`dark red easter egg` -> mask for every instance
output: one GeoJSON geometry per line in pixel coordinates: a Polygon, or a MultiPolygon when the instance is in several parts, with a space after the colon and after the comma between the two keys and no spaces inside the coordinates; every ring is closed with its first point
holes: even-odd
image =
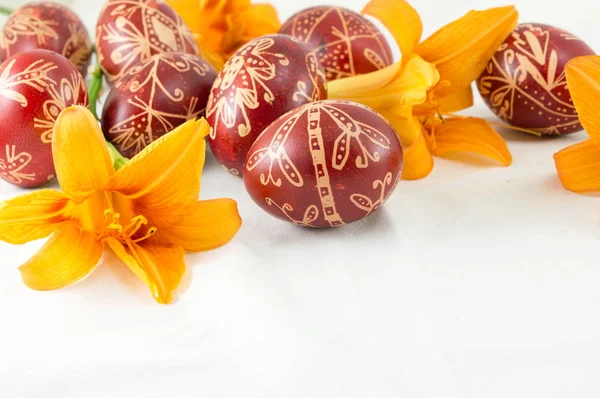
{"type": "Polygon", "coordinates": [[[28,4],[16,9],[7,20],[3,28],[0,43],[0,59],[5,60],[14,55],[21,52],[36,49],[46,49],[59,53],[71,61],[84,77],[87,73],[92,51],[92,44],[89,34],[82,21],[75,13],[68,8],[60,4],[51,2],[39,2],[28,4]]]}
{"type": "Polygon", "coordinates": [[[321,228],[336,227],[363,219],[381,207],[395,188],[400,178],[403,165],[403,151],[399,138],[390,124],[381,116],[371,109],[359,104],[345,101],[328,100],[308,104],[291,111],[270,125],[256,141],[249,152],[245,165],[244,180],[246,188],[252,198],[260,207],[277,218],[300,225],[321,228]]]}
{"type": "Polygon", "coordinates": [[[88,96],[82,76],[74,65],[61,55],[47,50],[31,50],[16,54],[0,65],[0,177],[9,182],[22,187],[35,187],[43,184],[54,177],[54,170],[51,147],[52,131],[57,117],[62,110],[73,105],[88,106],[88,96]]]}
{"type": "Polygon", "coordinates": [[[594,54],[593,50],[582,41],[566,31],[547,25],[532,23],[520,24],[501,46],[490,61],[477,81],[480,94],[492,111],[504,121],[514,126],[537,131],[545,135],[559,135],[577,132],[582,129],[576,110],[568,90],[564,68],[568,61],[575,57],[594,54]]]}
{"type": "Polygon", "coordinates": [[[147,61],[153,55],[168,52],[182,52],[197,55],[198,49],[192,33],[173,9],[161,0],[108,0],[102,9],[96,27],[96,47],[102,69],[110,82],[120,78],[126,70],[139,62],[147,61]]]}
{"type": "Polygon", "coordinates": [[[366,18],[359,14],[345,8],[332,6],[316,6],[301,11],[292,16],[280,29],[280,33],[291,35],[303,41],[313,48],[319,60],[325,69],[328,81],[372,72],[383,68],[392,64],[393,58],[390,46],[380,30],[366,18]]]}
{"type": "Polygon", "coordinates": [[[198,56],[182,53],[165,53],[155,55],[147,61],[128,69],[124,76],[115,83],[108,96],[103,109],[102,126],[106,139],[115,145],[119,152],[130,159],[155,140],[187,121],[204,115],[211,87],[216,77],[216,71],[198,56]]]}
{"type": "Polygon", "coordinates": [[[326,98],[326,84],[325,75],[322,67],[307,45],[288,35],[268,35],[252,40],[238,50],[227,62],[219,74],[212,88],[207,109],[207,119],[211,127],[209,143],[215,158],[234,175],[242,175],[245,158],[249,149],[263,130],[276,119],[291,110],[304,104],[326,98]]]}

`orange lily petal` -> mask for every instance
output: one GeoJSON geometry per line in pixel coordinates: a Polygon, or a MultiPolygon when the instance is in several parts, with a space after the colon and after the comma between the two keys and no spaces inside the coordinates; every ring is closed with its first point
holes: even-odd
{"type": "Polygon", "coordinates": [[[433,158],[428,148],[425,140],[422,134],[419,135],[412,145],[404,151],[404,166],[402,174],[402,178],[405,180],[418,180],[427,177],[431,172],[433,170],[434,164],[433,158]]]}
{"type": "Polygon", "coordinates": [[[405,117],[411,114],[413,106],[425,102],[427,98],[427,93],[439,80],[440,76],[435,66],[416,55],[408,56],[404,64],[398,62],[376,72],[328,82],[328,98],[354,101],[370,107],[381,112],[386,109],[405,107],[405,117]]]}
{"type": "Polygon", "coordinates": [[[19,268],[21,272],[24,283],[29,287],[36,290],[53,290],[68,286],[80,281],[92,272],[98,264],[102,254],[102,245],[96,241],[92,233],[83,230],[72,224],[65,226],[55,233],[33,258],[19,268]]]}
{"type": "Polygon", "coordinates": [[[109,189],[119,193],[132,200],[138,214],[145,214],[152,215],[152,223],[159,228],[170,225],[173,221],[186,214],[189,208],[195,204],[198,198],[200,189],[200,181],[198,177],[201,173],[205,158],[205,137],[208,133],[209,129],[208,123],[203,119],[198,121],[191,120],[155,141],[136,156],[117,172],[111,182],[109,189]]]}
{"type": "Polygon", "coordinates": [[[448,96],[442,97],[438,100],[439,109],[440,113],[444,114],[458,112],[471,107],[474,103],[473,96],[473,92],[471,86],[469,86],[461,90],[456,90],[451,92],[448,96]]]}
{"type": "Polygon", "coordinates": [[[566,72],[567,82],[573,101],[578,113],[580,121],[591,139],[598,145],[600,145],[600,117],[597,110],[600,109],[600,56],[585,56],[572,59],[566,66],[566,72]]]}
{"type": "Polygon", "coordinates": [[[195,252],[201,252],[211,250],[221,246],[230,241],[235,235],[241,226],[242,221],[239,215],[236,202],[231,199],[216,199],[197,202],[188,215],[185,216],[180,222],[169,228],[167,233],[177,242],[183,246],[186,251],[195,252]]]}
{"type": "Polygon", "coordinates": [[[278,32],[281,26],[277,11],[272,4],[252,4],[243,14],[243,18],[246,22],[246,28],[242,36],[242,40],[245,42],[249,41],[257,37],[278,32]]]}
{"type": "Polygon", "coordinates": [[[41,190],[20,196],[0,204],[0,240],[13,244],[23,244],[35,240],[47,237],[51,234],[60,226],[57,224],[68,220],[67,211],[71,203],[64,193],[54,190],[41,190]]]}
{"type": "Polygon", "coordinates": [[[411,55],[421,38],[423,29],[421,18],[415,9],[407,2],[403,0],[397,0],[393,1],[387,0],[371,0],[364,8],[362,13],[373,17],[379,20],[390,32],[396,41],[403,55],[411,55]]]}
{"type": "Polygon", "coordinates": [[[106,242],[113,251],[151,290],[153,296],[156,301],[161,304],[169,304],[173,299],[173,291],[177,288],[186,269],[186,265],[184,259],[185,252],[181,246],[177,246],[165,247],[142,243],[140,245],[133,243],[129,246],[125,247],[118,241],[113,239],[107,239],[106,242]]]}
{"type": "Polygon", "coordinates": [[[53,130],[52,150],[55,167],[59,183],[63,192],[78,204],[82,202],[95,192],[105,188],[114,173],[114,169],[106,143],[97,121],[87,108],[80,106],[73,106],[63,110],[58,117],[53,130]]]}
{"type": "Polygon", "coordinates": [[[431,140],[430,148],[432,153],[437,156],[442,156],[447,153],[456,152],[469,152],[483,155],[501,162],[504,166],[508,166],[512,164],[512,157],[508,148],[504,140],[485,120],[472,117],[467,118],[452,118],[446,119],[444,123],[436,123],[431,140]]]}
{"type": "Polygon", "coordinates": [[[600,191],[600,148],[591,139],[586,141],[572,145],[560,151],[554,155],[555,165],[560,179],[564,187],[570,191],[582,193],[600,191]]]}
{"type": "Polygon", "coordinates": [[[450,81],[453,87],[461,90],[470,85],[483,71],[487,63],[502,43],[516,27],[518,20],[518,11],[512,6],[493,8],[483,11],[471,11],[461,18],[443,27],[423,42],[417,47],[416,52],[426,60],[436,65],[441,75],[441,79],[450,81]]]}

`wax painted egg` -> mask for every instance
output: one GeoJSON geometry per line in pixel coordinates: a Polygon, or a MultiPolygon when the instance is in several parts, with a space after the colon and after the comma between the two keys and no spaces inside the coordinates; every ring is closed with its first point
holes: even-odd
{"type": "Polygon", "coordinates": [[[253,200],[268,213],[283,220],[299,225],[320,228],[336,227],[363,219],[381,207],[394,190],[400,178],[403,165],[403,150],[399,139],[391,125],[381,116],[371,109],[359,104],[345,101],[327,100],[307,104],[286,114],[269,126],[253,145],[247,157],[244,175],[245,186],[253,200]]]}
{"type": "Polygon", "coordinates": [[[574,57],[594,54],[593,50],[582,41],[566,31],[548,25],[527,23],[519,25],[500,47],[477,81],[479,90],[484,100],[493,112],[506,122],[514,126],[537,131],[545,135],[559,135],[577,132],[582,129],[576,110],[568,90],[564,68],[567,62],[574,57]]]}
{"type": "Polygon", "coordinates": [[[211,127],[209,143],[215,158],[234,175],[242,175],[245,158],[249,149],[263,130],[276,119],[287,112],[304,104],[326,98],[326,84],[325,75],[322,67],[307,45],[288,35],[268,35],[252,40],[238,50],[228,61],[218,76],[212,88],[207,109],[207,119],[211,127]]]}
{"type": "Polygon", "coordinates": [[[31,50],[16,54],[0,65],[0,177],[9,182],[22,187],[33,187],[41,185],[54,177],[54,170],[51,147],[52,131],[57,117],[63,109],[72,105],[88,106],[88,96],[82,76],[74,65],[61,55],[47,50],[31,50]]]}
{"type": "Polygon", "coordinates": [[[28,4],[16,9],[7,20],[3,28],[0,40],[0,59],[5,60],[20,52],[36,49],[47,49],[63,55],[75,65],[84,77],[89,66],[92,49],[92,43],[89,35],[81,19],[70,9],[60,4],[51,2],[39,2],[28,4]]]}
{"type": "Polygon", "coordinates": [[[126,70],[139,62],[145,61],[155,54],[170,52],[182,52],[197,55],[198,49],[192,33],[173,9],[161,0],[109,0],[102,9],[96,27],[96,47],[102,69],[110,83],[122,76],[126,70]]]}
{"type": "Polygon", "coordinates": [[[389,44],[379,29],[367,19],[361,15],[345,8],[332,6],[316,6],[301,11],[292,16],[280,29],[280,33],[289,34],[303,41],[313,48],[318,59],[325,69],[328,81],[376,71],[390,65],[393,61],[392,53],[389,44]]]}
{"type": "Polygon", "coordinates": [[[216,77],[215,70],[198,56],[182,53],[165,53],[155,55],[145,62],[128,69],[124,76],[115,83],[108,96],[103,109],[102,126],[106,139],[115,145],[121,154],[130,159],[152,142],[187,121],[204,115],[211,87],[216,77]]]}

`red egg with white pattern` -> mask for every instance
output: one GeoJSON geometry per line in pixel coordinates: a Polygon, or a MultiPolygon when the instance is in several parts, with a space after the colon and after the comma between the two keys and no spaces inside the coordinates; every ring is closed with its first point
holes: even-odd
{"type": "Polygon", "coordinates": [[[57,117],[62,110],[73,105],[88,106],[88,97],[83,77],[72,63],[64,57],[54,52],[46,50],[32,50],[19,53],[0,64],[0,178],[20,187],[37,187],[51,180],[55,174],[51,149],[52,131],[57,117]]]}
{"type": "Polygon", "coordinates": [[[373,72],[393,64],[393,58],[391,49],[386,39],[381,31],[365,17],[351,10],[342,7],[330,6],[316,6],[301,11],[293,15],[280,29],[280,33],[292,35],[306,43],[312,48],[325,69],[328,81],[373,72]]]}
{"type": "Polygon", "coordinates": [[[304,105],[286,114],[270,125],[256,141],[248,153],[244,174],[245,187],[252,198],[263,210],[277,218],[297,225],[318,228],[337,227],[363,219],[379,209],[393,192],[401,176],[403,165],[403,149],[397,134],[387,120],[373,110],[363,105],[347,101],[325,100],[304,105]]]}
{"type": "Polygon", "coordinates": [[[5,60],[20,52],[37,49],[44,49],[56,52],[64,56],[76,66],[81,74],[85,76],[90,63],[92,48],[92,42],[83,21],[71,10],[67,7],[58,3],[50,2],[39,2],[27,4],[14,10],[3,26],[0,42],[0,59],[5,60]]]}
{"type": "Polygon", "coordinates": [[[102,128],[107,140],[114,144],[118,151],[127,158],[131,158],[157,139],[189,120],[204,116],[208,99],[212,85],[216,77],[216,73],[210,65],[198,56],[182,53],[165,53],[155,55],[148,60],[129,69],[113,86],[104,104],[102,116],[102,128]]]}
{"type": "Polygon", "coordinates": [[[108,81],[112,83],[120,78],[129,68],[134,66],[138,63],[146,61],[156,54],[170,52],[182,52],[197,55],[198,49],[193,34],[174,10],[167,4],[161,0],[108,0],[100,12],[96,27],[96,49],[102,69],[108,81]]]}
{"type": "Polygon", "coordinates": [[[326,98],[326,82],[324,70],[308,46],[297,39],[287,35],[276,34],[260,37],[249,42],[243,46],[228,60],[219,74],[212,88],[207,107],[207,120],[211,126],[209,144],[216,159],[229,171],[235,175],[242,175],[246,156],[251,146],[266,127],[283,114],[304,104],[326,98]]]}
{"type": "Polygon", "coordinates": [[[565,67],[569,60],[578,56],[593,55],[594,51],[584,42],[567,31],[548,25],[533,23],[525,23],[519,25],[500,47],[477,80],[478,89],[489,108],[501,119],[511,125],[521,128],[536,131],[544,135],[562,135],[576,132],[582,129],[580,122],[567,85],[565,67]]]}

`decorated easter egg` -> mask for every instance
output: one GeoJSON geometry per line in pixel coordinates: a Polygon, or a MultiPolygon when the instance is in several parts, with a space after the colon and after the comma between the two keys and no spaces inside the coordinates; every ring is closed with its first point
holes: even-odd
{"type": "Polygon", "coordinates": [[[72,105],[88,106],[88,96],[82,76],[74,65],[61,55],[47,50],[31,50],[18,53],[0,65],[0,177],[9,182],[22,187],[33,187],[41,185],[54,177],[54,170],[51,147],[52,131],[57,117],[63,109],[72,105]]]}
{"type": "Polygon", "coordinates": [[[478,88],[484,100],[493,112],[506,122],[517,127],[537,131],[545,135],[558,135],[576,132],[582,129],[579,119],[568,89],[564,68],[568,61],[574,57],[594,54],[593,50],[582,41],[568,32],[555,27],[541,24],[526,23],[519,25],[516,29],[505,41],[494,55],[477,81],[478,88]]]}
{"type": "Polygon", "coordinates": [[[255,202],[268,213],[283,220],[299,225],[320,228],[336,227],[363,219],[379,209],[394,190],[400,178],[403,165],[403,150],[399,139],[391,125],[380,115],[368,107],[347,101],[327,100],[307,104],[286,114],[270,125],[256,141],[250,150],[245,164],[244,181],[247,191],[255,202]]]}
{"type": "Polygon", "coordinates": [[[102,126],[106,139],[115,145],[119,152],[130,159],[155,140],[187,121],[204,115],[211,87],[216,77],[215,70],[198,56],[182,53],[164,53],[155,55],[148,60],[129,69],[113,86],[104,105],[102,117],[102,126]]]}
{"type": "Polygon", "coordinates": [[[36,49],[46,49],[59,53],[71,61],[78,69],[81,74],[85,76],[89,67],[92,50],[92,43],[89,35],[81,19],[70,9],[60,4],[51,2],[38,2],[28,4],[16,9],[7,20],[2,31],[0,41],[0,59],[4,60],[20,52],[36,49]]]}
{"type": "Polygon", "coordinates": [[[295,14],[281,27],[280,32],[296,37],[306,43],[312,48],[325,69],[327,80],[333,80],[372,72],[390,65],[393,61],[392,53],[389,44],[379,29],[362,15],[341,7],[329,6],[317,6],[306,9],[295,14]]]}
{"type": "Polygon", "coordinates": [[[122,76],[126,70],[139,62],[145,61],[155,54],[170,52],[182,52],[197,55],[198,49],[192,33],[173,9],[161,0],[108,0],[102,9],[97,22],[96,31],[96,49],[102,69],[110,83],[122,76]]]}
{"type": "Polygon", "coordinates": [[[229,171],[235,175],[242,175],[245,157],[253,143],[266,127],[283,114],[301,105],[326,98],[326,82],[323,69],[306,44],[290,36],[284,35],[268,35],[252,40],[238,50],[228,61],[219,74],[212,88],[206,112],[208,121],[211,126],[209,144],[216,159],[229,171]]]}

